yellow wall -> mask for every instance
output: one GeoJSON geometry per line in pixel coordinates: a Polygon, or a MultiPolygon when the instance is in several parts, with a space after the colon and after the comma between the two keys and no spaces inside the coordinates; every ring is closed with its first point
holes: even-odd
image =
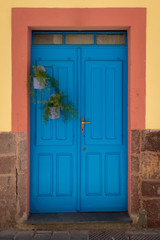
{"type": "Polygon", "coordinates": [[[152,129],[156,129],[160,128],[160,110],[159,106],[160,100],[160,46],[160,12],[160,0],[92,0],[26,0],[0,0],[0,27],[1,31],[0,42],[0,131],[11,131],[11,63],[11,8],[16,7],[36,7],[65,8],[73,8],[71,7],[80,8],[113,7],[143,7],[147,8],[147,47],[146,51],[147,55],[146,64],[146,128],[152,129]]]}

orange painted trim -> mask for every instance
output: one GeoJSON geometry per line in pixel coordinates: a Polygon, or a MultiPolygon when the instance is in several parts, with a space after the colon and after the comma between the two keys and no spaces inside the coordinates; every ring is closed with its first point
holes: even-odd
{"type": "Polygon", "coordinates": [[[146,10],[137,8],[123,8],[115,9],[117,8],[79,9],[47,9],[39,8],[41,9],[31,8],[13,8],[12,11],[12,131],[17,132],[27,132],[27,93],[26,84],[27,74],[30,67],[30,58],[29,60],[30,48],[28,38],[29,34],[29,30],[33,29],[36,30],[112,30],[129,30],[129,65],[130,103],[129,109],[130,117],[130,125],[131,129],[145,129],[145,71],[146,49],[146,10]]]}
{"type": "Polygon", "coordinates": [[[30,145],[29,141],[30,137],[30,116],[29,101],[27,93],[26,83],[30,68],[30,48],[31,30],[128,30],[128,210],[130,214],[131,212],[131,143],[130,135],[132,129],[145,129],[145,78],[146,68],[145,64],[146,60],[146,9],[142,8],[65,8],[13,8],[12,11],[12,132],[28,132],[28,160],[27,167],[28,171],[27,210],[29,214],[29,152],[30,145]]]}

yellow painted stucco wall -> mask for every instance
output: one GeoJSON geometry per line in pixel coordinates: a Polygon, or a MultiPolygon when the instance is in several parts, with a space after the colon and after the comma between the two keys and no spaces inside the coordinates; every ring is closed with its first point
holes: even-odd
{"type": "Polygon", "coordinates": [[[0,0],[0,68],[0,131],[11,131],[11,87],[12,89],[11,80],[11,8],[16,7],[31,7],[35,8],[39,7],[46,8],[88,8],[127,7],[142,7],[147,9],[147,39],[146,52],[147,56],[146,61],[146,129],[159,129],[160,127],[160,60],[160,0],[93,0],[0,0]]]}

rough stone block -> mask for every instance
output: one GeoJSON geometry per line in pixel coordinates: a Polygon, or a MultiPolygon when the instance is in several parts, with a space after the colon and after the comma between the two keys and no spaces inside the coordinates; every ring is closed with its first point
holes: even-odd
{"type": "Polygon", "coordinates": [[[139,211],[140,207],[140,203],[139,190],[139,186],[140,182],[139,177],[136,176],[132,176],[131,181],[131,209],[132,213],[137,212],[139,211]]]}
{"type": "Polygon", "coordinates": [[[0,158],[0,174],[6,174],[15,173],[16,169],[16,156],[3,156],[1,157],[0,158]]]}
{"type": "Polygon", "coordinates": [[[140,153],[140,131],[138,130],[132,130],[131,135],[131,152],[134,153],[140,153]]]}
{"type": "Polygon", "coordinates": [[[18,177],[18,184],[17,189],[18,193],[19,209],[19,217],[22,217],[23,215],[26,211],[26,207],[27,191],[27,179],[26,174],[22,175],[23,174],[19,174],[18,177]]]}
{"type": "Polygon", "coordinates": [[[8,228],[12,226],[15,226],[16,220],[16,210],[17,212],[16,203],[16,199],[9,199],[5,200],[0,200],[0,227],[4,229],[8,228]]]}
{"type": "Polygon", "coordinates": [[[160,130],[143,130],[142,133],[142,143],[141,150],[143,151],[147,151],[160,152],[160,130]]]}
{"type": "Polygon", "coordinates": [[[146,210],[147,214],[147,226],[150,227],[159,227],[160,225],[160,210],[159,212],[160,206],[160,199],[155,199],[151,200],[145,200],[143,203],[144,209],[146,210]]]}
{"type": "Polygon", "coordinates": [[[16,147],[15,134],[11,132],[5,132],[7,133],[1,132],[0,135],[0,154],[15,154],[16,152],[16,147]]]}
{"type": "Polygon", "coordinates": [[[0,220],[4,215],[5,217],[7,205],[7,200],[3,199],[2,201],[0,198],[0,220]]]}
{"type": "Polygon", "coordinates": [[[142,184],[142,196],[151,197],[160,197],[160,182],[153,182],[147,181],[143,181],[142,184]]]}
{"type": "Polygon", "coordinates": [[[135,156],[131,156],[131,168],[132,172],[140,173],[139,172],[139,157],[135,156]]]}
{"type": "Polygon", "coordinates": [[[142,154],[141,155],[141,164],[142,178],[145,179],[160,179],[160,160],[159,156],[155,153],[156,154],[148,153],[144,153],[142,154]]]}
{"type": "Polygon", "coordinates": [[[24,141],[20,141],[18,144],[18,159],[19,171],[22,172],[26,172],[27,166],[27,145],[26,140],[22,140],[24,141]]]}
{"type": "Polygon", "coordinates": [[[16,176],[5,176],[1,177],[0,175],[0,199],[15,199],[16,197],[16,176]]]}
{"type": "Polygon", "coordinates": [[[22,139],[26,139],[27,135],[27,133],[23,132],[19,132],[21,133],[16,133],[18,137],[22,139]]]}

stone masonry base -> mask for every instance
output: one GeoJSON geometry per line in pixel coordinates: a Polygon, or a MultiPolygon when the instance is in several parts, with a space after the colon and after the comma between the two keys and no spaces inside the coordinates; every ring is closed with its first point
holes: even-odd
{"type": "Polygon", "coordinates": [[[26,207],[27,175],[26,176],[27,170],[27,160],[26,133],[13,133],[0,133],[0,226],[2,229],[7,227],[15,227],[17,223],[23,221],[23,219],[26,219],[26,207]]]}
{"type": "MultiPolygon", "coordinates": [[[[131,217],[136,228],[140,228],[151,227],[160,228],[160,151],[160,130],[132,130],[131,135],[131,217]]],[[[12,228],[15,229],[23,226],[24,222],[27,218],[26,210],[27,196],[27,137],[26,133],[14,133],[10,132],[6,133],[2,132],[0,135],[0,229],[12,228]]]]}
{"type": "Polygon", "coordinates": [[[160,228],[160,168],[160,130],[145,130],[141,131],[137,130],[133,130],[131,140],[131,208],[132,216],[140,217],[138,220],[140,225],[144,228],[145,226],[150,227],[160,228]]]}

